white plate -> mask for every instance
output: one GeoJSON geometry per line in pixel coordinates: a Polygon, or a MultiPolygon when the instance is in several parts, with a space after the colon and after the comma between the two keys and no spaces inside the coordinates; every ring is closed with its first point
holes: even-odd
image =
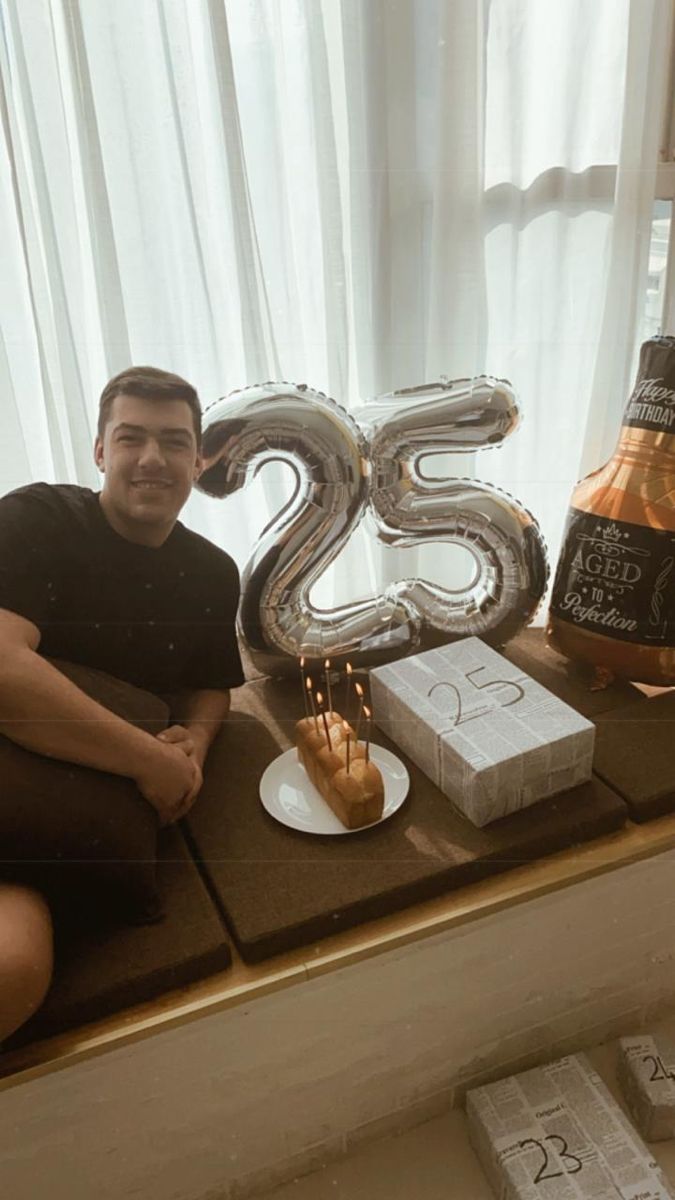
{"type": "Polygon", "coordinates": [[[391,751],[371,743],[369,756],[382,772],[385,794],[383,814],[379,821],[355,830],[345,828],[314,786],[300,762],[295,748],[286,751],[268,765],[260,781],[260,798],[267,812],[286,826],[298,830],[318,834],[336,835],[360,832],[364,828],[371,828],[390,817],[399,809],[406,797],[409,787],[409,777],[406,767],[391,751]]]}

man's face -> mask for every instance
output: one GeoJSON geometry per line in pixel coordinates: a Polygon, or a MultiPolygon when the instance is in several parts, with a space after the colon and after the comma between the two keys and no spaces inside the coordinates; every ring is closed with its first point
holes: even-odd
{"type": "Polygon", "coordinates": [[[149,545],[161,545],[170,532],[203,466],[198,453],[190,406],[183,400],[149,401],[132,395],[122,394],[114,398],[102,440],[97,437],[94,451],[95,461],[104,474],[101,504],[112,527],[130,540],[149,545]]]}

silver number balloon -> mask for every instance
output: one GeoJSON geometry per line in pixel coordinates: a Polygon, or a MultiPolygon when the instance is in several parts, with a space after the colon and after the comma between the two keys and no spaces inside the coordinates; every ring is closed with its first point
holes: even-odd
{"type": "Polygon", "coordinates": [[[220,400],[205,411],[203,449],[206,466],[197,486],[212,496],[228,496],[246,484],[264,463],[279,460],[289,463],[297,478],[293,496],[264,532],[242,574],[242,598],[239,615],[240,628],[255,666],[267,674],[280,674],[297,667],[297,656],[304,655],[311,670],[329,657],[336,668],[348,660],[355,666],[383,662],[407,652],[418,640],[421,621],[417,611],[391,587],[382,595],[325,612],[315,608],[308,597],[313,584],[338,554],[363,516],[369,497],[370,467],[366,439],[349,414],[329,398],[303,385],[269,383],[246,388],[220,400]]]}
{"type": "Polygon", "coordinates": [[[497,445],[517,427],[518,411],[512,391],[506,382],[480,377],[395,392],[375,398],[353,418],[333,400],[300,384],[270,383],[246,388],[214,403],[205,412],[203,449],[206,465],[198,486],[212,496],[227,496],[245,485],[264,463],[281,459],[291,465],[297,479],[293,497],[265,530],[243,573],[239,626],[256,667],[271,675],[295,670],[301,654],[311,670],[330,657],[332,667],[372,665],[400,657],[420,647],[475,633],[500,645],[530,620],[546,588],[547,572],[545,548],[535,520],[518,503],[495,488],[468,480],[426,480],[419,471],[420,460],[431,454],[497,445]],[[442,540],[458,543],[470,550],[477,564],[474,579],[463,591],[450,591],[419,579],[397,581],[376,597],[326,611],[315,609],[308,596],[314,583],[342,549],[368,507],[375,519],[378,536],[387,544],[401,547],[442,540]]]}
{"type": "Polygon", "coordinates": [[[500,445],[519,425],[519,412],[513,392],[507,381],[481,376],[388,393],[377,397],[354,416],[368,435],[373,472],[370,501],[380,539],[397,549],[440,541],[461,545],[472,554],[476,570],[468,587],[450,591],[424,579],[401,580],[396,594],[412,603],[423,619],[422,645],[431,645],[474,634],[501,646],[533,617],[549,580],[545,545],[535,519],[516,500],[490,485],[466,479],[452,480],[424,478],[419,463],[430,454],[473,451],[500,445]]]}

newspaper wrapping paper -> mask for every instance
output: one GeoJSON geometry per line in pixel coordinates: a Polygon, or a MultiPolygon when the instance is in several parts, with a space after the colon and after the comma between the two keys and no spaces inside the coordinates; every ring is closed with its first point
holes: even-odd
{"type": "Polygon", "coordinates": [[[649,1141],[665,1140],[675,1136],[675,1048],[661,1037],[656,1038],[646,1034],[620,1039],[619,1045],[618,1078],[629,1107],[641,1133],[649,1141]]]}
{"type": "Polygon", "coordinates": [[[675,1193],[638,1135],[583,1054],[578,1054],[471,1091],[467,1095],[468,1134],[498,1200],[664,1200],[675,1197],[675,1193]]]}
{"type": "Polygon", "coordinates": [[[373,669],[370,678],[374,721],[411,758],[476,826],[483,826],[538,801],[584,782],[591,777],[595,726],[475,636],[373,669]]]}

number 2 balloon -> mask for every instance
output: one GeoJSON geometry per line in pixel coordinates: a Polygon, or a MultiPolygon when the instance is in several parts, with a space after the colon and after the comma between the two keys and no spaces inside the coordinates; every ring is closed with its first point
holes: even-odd
{"type": "Polygon", "coordinates": [[[429,455],[498,446],[518,426],[519,414],[513,391],[505,381],[484,377],[441,382],[378,396],[352,415],[333,400],[307,386],[274,382],[247,387],[215,402],[204,413],[203,455],[206,464],[197,486],[211,496],[225,497],[245,486],[265,462],[283,460],[291,466],[296,478],[295,493],[262,534],[243,572],[239,625],[256,668],[276,676],[294,670],[301,654],[310,670],[329,658],[333,667],[381,664],[424,647],[474,635],[501,646],[532,618],[544,593],[548,576],[545,546],[536,521],[517,501],[490,485],[466,479],[429,479],[420,474],[420,460],[429,455]],[[329,610],[318,610],[309,599],[313,585],[343,548],[366,511],[371,512],[377,536],[387,545],[403,549],[431,541],[459,544],[471,553],[476,567],[472,579],[462,590],[449,590],[421,578],[404,579],[388,586],[380,595],[329,610]]]}

